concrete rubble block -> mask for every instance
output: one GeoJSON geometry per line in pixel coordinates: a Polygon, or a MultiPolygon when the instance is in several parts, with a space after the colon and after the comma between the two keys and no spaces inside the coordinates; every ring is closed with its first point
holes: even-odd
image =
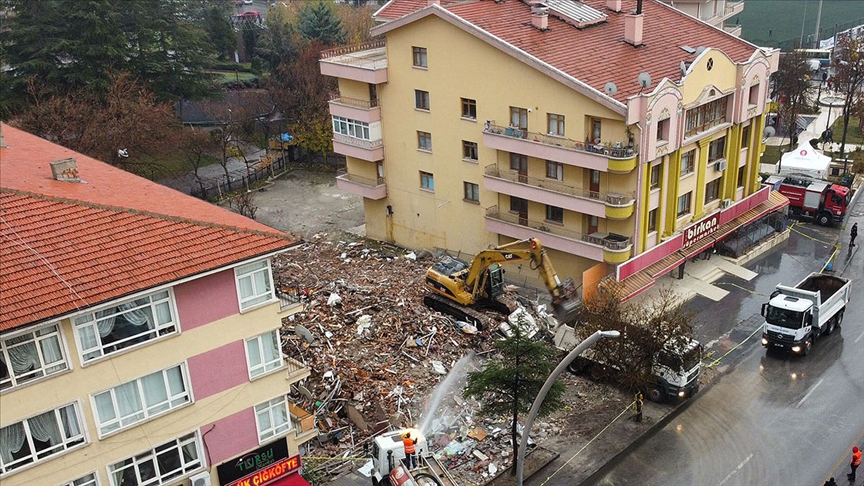
{"type": "Polygon", "coordinates": [[[433,360],[431,360],[430,363],[433,369],[432,370],[433,373],[441,375],[447,375],[447,369],[446,369],[441,361],[433,360]]]}
{"type": "Polygon", "coordinates": [[[489,457],[480,451],[475,449],[471,453],[481,461],[486,461],[490,458],[489,457]]]}

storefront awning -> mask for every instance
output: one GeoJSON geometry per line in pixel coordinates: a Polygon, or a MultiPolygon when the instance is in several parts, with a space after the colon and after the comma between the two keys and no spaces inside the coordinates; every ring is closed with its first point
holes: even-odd
{"type": "Polygon", "coordinates": [[[300,474],[292,474],[285,477],[279,479],[273,482],[268,484],[267,486],[311,486],[300,474]]]}

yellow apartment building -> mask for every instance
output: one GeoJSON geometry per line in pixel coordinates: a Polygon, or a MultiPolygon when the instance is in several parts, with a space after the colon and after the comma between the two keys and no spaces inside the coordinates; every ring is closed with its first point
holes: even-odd
{"type": "MultiPolygon", "coordinates": [[[[346,156],[348,169],[336,179],[342,190],[363,196],[368,236],[413,248],[443,249],[469,257],[487,247],[536,236],[546,246],[559,274],[573,278],[590,292],[602,281],[623,282],[627,298],[649,287],[657,276],[785,204],[785,198],[762,188],[757,177],[769,75],[776,69],[778,54],[751,44],[656,0],[392,0],[375,13],[374,42],[322,52],[320,72],[338,78],[339,90],[331,99],[335,151],[346,156]]],[[[507,268],[509,279],[538,283],[531,268],[507,268]]]]}

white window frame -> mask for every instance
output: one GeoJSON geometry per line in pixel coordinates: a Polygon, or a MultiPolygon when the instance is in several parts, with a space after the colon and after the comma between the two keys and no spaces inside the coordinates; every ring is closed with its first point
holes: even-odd
{"type": "Polygon", "coordinates": [[[423,47],[416,46],[412,46],[412,65],[417,68],[428,69],[428,53],[427,48],[423,47]]]}
{"type": "Polygon", "coordinates": [[[332,116],[333,128],[333,132],[336,133],[363,140],[371,140],[370,135],[369,124],[367,123],[334,115],[332,116]]]}
{"type": "Polygon", "coordinates": [[[293,430],[293,424],[290,417],[289,402],[286,395],[281,395],[277,397],[261,404],[255,405],[254,410],[259,443],[262,444],[274,438],[285,434],[293,430]],[[274,426],[273,414],[280,411],[284,411],[286,421],[278,426],[274,426]],[[261,421],[259,416],[267,413],[270,426],[263,430],[261,421]]]}
{"type": "Polygon", "coordinates": [[[19,424],[23,427],[25,437],[22,448],[27,447],[30,452],[28,456],[15,459],[8,464],[4,463],[0,457],[0,478],[28,468],[34,464],[42,463],[55,458],[66,452],[83,446],[89,443],[86,434],[85,425],[80,410],[80,404],[76,402],[71,402],[52,410],[48,410],[31,416],[20,421],[5,425],[3,429],[19,424]],[[52,411],[62,440],[48,448],[37,452],[35,448],[34,437],[30,422],[37,418],[52,411]],[[72,433],[74,429],[68,429],[63,425],[61,410],[70,408],[76,423],[77,433],[72,433]]]}
{"type": "Polygon", "coordinates": [[[169,412],[193,403],[186,362],[155,372],[91,395],[90,399],[99,437],[104,438],[117,432],[153,419],[169,412]],[[145,398],[144,379],[161,372],[166,399],[156,404],[147,405],[145,398]],[[132,387],[136,389],[139,409],[134,414],[123,417],[120,416],[119,402],[130,398],[118,397],[120,387],[132,387]],[[102,418],[99,415],[99,407],[97,403],[97,397],[106,396],[111,400],[113,417],[102,422],[102,418]],[[183,390],[178,393],[172,393],[168,379],[168,371],[179,368],[183,386],[183,390]]]}
{"type": "Polygon", "coordinates": [[[418,143],[417,147],[419,151],[432,152],[432,136],[431,132],[417,131],[417,139],[418,143]]]}
{"type": "Polygon", "coordinates": [[[235,282],[240,312],[247,311],[276,300],[269,258],[235,267],[235,282]],[[241,280],[249,278],[253,289],[253,295],[244,298],[241,293],[241,280]],[[266,280],[265,285],[269,286],[269,289],[258,289],[254,276],[262,272],[266,272],[266,280]],[[259,300],[266,296],[268,297],[263,300],[259,300]]]}
{"type": "Polygon", "coordinates": [[[430,95],[428,91],[420,90],[415,90],[415,109],[422,111],[431,111],[431,106],[430,95]]]}
{"type": "Polygon", "coordinates": [[[563,181],[563,177],[564,167],[562,163],[546,160],[546,178],[552,180],[559,181],[563,181]]]}
{"type": "MultiPolygon", "coordinates": [[[[71,364],[68,358],[68,352],[64,335],[59,324],[55,322],[51,324],[29,332],[7,337],[0,339],[0,360],[4,363],[9,376],[4,378],[0,378],[0,390],[13,389],[22,385],[31,383],[71,369],[71,364]],[[21,373],[16,374],[12,367],[10,353],[16,354],[16,350],[32,342],[36,350],[36,356],[29,356],[32,365],[37,366],[21,373]],[[46,364],[46,350],[45,346],[51,339],[55,339],[60,352],[60,359],[46,364]],[[10,342],[14,340],[20,340],[20,342],[10,342]]],[[[19,356],[18,362],[24,356],[19,356]]]]}
{"type": "Polygon", "coordinates": [[[463,192],[464,200],[476,203],[479,202],[479,196],[480,198],[479,189],[479,185],[477,184],[466,181],[463,181],[463,192]]]}
{"type": "Polygon", "coordinates": [[[426,191],[434,192],[434,174],[429,172],[420,171],[420,189],[426,191]]]}
{"type": "Polygon", "coordinates": [[[180,329],[173,290],[169,288],[146,294],[122,301],[118,301],[112,305],[102,307],[96,311],[81,315],[73,319],[74,336],[78,349],[78,353],[83,366],[109,355],[146,345],[171,335],[179,333],[180,329]],[[98,326],[100,322],[119,317],[124,315],[142,311],[149,308],[151,318],[155,321],[152,328],[147,328],[138,333],[107,344],[103,343],[98,326]],[[169,313],[169,321],[158,323],[158,308],[166,306],[169,313]],[[95,340],[96,346],[86,347],[82,338],[82,334],[88,334],[91,340],[95,340]],[[156,334],[155,337],[139,343],[133,343],[134,339],[140,338],[149,334],[156,334]],[[137,302],[148,298],[149,303],[145,304],[137,302]],[[118,310],[122,306],[130,306],[129,308],[118,310]],[[101,315],[113,309],[113,313],[101,315]],[[110,348],[115,348],[110,351],[105,351],[110,348]],[[130,344],[122,346],[125,342],[130,344]]]}
{"type": "Polygon", "coordinates": [[[111,486],[120,486],[117,476],[118,471],[122,473],[123,469],[131,468],[135,471],[136,479],[139,486],[150,486],[166,484],[174,484],[194,473],[203,470],[206,466],[200,437],[196,431],[167,442],[121,461],[106,466],[111,486]],[[181,463],[179,470],[162,472],[158,471],[158,457],[173,449],[176,449],[181,463]],[[146,482],[141,481],[140,465],[149,461],[153,463],[155,476],[146,482]],[[183,447],[193,443],[195,447],[196,458],[187,461],[184,456],[184,451],[183,447]]]}
{"type": "Polygon", "coordinates": [[[60,486],[100,486],[98,475],[95,471],[81,477],[71,481],[61,484],[60,486]]]}
{"type": "Polygon", "coordinates": [[[281,344],[281,338],[277,329],[259,335],[244,341],[244,347],[246,354],[247,369],[250,380],[266,375],[273,371],[283,368],[285,364],[281,344]],[[277,351],[278,359],[270,361],[264,361],[264,336],[275,334],[277,346],[277,351]],[[251,362],[251,356],[249,352],[249,347],[253,342],[257,349],[262,362],[254,365],[251,362]]]}

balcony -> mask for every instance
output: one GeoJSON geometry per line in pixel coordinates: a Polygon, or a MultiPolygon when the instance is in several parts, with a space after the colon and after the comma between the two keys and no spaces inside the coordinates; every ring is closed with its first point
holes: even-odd
{"type": "Polygon", "coordinates": [[[744,0],[733,1],[727,0],[725,8],[722,15],[724,20],[734,16],[742,12],[744,8],[744,0]]]}
{"type": "Polygon", "coordinates": [[[377,101],[363,100],[343,97],[338,93],[330,93],[329,107],[331,116],[337,116],[366,123],[380,122],[380,109],[377,101]]]}
{"type": "Polygon", "coordinates": [[[572,211],[599,217],[606,217],[606,211],[604,203],[605,196],[601,193],[572,187],[556,180],[524,176],[513,170],[502,170],[493,164],[484,168],[484,187],[489,190],[561,208],[572,211]]]}
{"type": "Polygon", "coordinates": [[[734,36],[739,37],[740,37],[742,30],[742,29],[741,25],[724,25],[723,28],[726,32],[734,36]]]}
{"type": "Polygon", "coordinates": [[[620,143],[590,144],[562,137],[527,131],[512,127],[505,127],[488,123],[484,128],[484,145],[491,148],[508,152],[512,152],[594,170],[627,173],[636,168],[638,149],[631,147],[622,147],[620,143]]]}
{"type": "Polygon", "coordinates": [[[352,46],[344,46],[322,52],[319,62],[321,73],[326,76],[353,80],[365,83],[376,84],[386,83],[388,78],[386,44],[384,40],[376,40],[352,46]]]}
{"type": "Polygon", "coordinates": [[[609,193],[605,197],[605,216],[607,219],[622,220],[629,218],[634,213],[635,205],[635,198],[624,194],[609,193]]]}
{"type": "Polygon", "coordinates": [[[372,162],[376,162],[384,159],[384,153],[383,140],[372,140],[362,139],[339,133],[333,133],[333,148],[335,153],[360,159],[372,162]]]}
{"type": "Polygon", "coordinates": [[[342,168],[336,178],[337,187],[341,190],[345,192],[361,196],[368,199],[377,200],[384,199],[387,195],[387,189],[384,178],[371,179],[348,173],[342,168]]]}
{"type": "Polygon", "coordinates": [[[536,237],[547,247],[593,260],[617,264],[629,259],[632,249],[632,242],[630,238],[614,234],[595,233],[587,235],[559,226],[545,222],[521,219],[517,214],[499,211],[497,205],[486,209],[486,229],[491,232],[517,239],[536,237]]]}

